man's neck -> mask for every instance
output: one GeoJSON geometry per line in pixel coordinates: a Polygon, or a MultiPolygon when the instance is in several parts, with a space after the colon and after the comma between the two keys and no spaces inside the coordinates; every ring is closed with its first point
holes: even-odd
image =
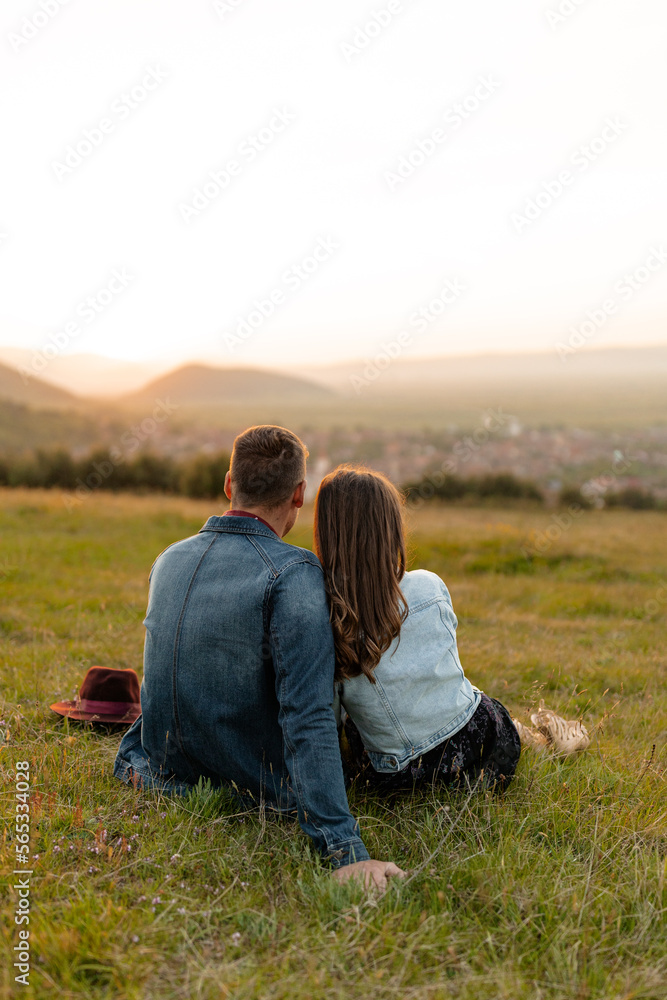
{"type": "Polygon", "coordinates": [[[289,516],[289,511],[274,510],[270,511],[260,508],[243,505],[243,506],[232,503],[229,510],[243,510],[244,515],[249,515],[257,518],[269,525],[274,532],[281,538],[286,533],[286,529],[289,516]]]}

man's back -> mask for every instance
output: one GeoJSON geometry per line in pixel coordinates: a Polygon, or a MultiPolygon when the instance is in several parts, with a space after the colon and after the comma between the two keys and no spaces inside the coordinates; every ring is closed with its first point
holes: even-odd
{"type": "Polygon", "coordinates": [[[275,804],[295,806],[293,796],[287,797],[288,774],[285,766],[274,665],[275,644],[299,622],[293,642],[300,658],[320,662],[323,683],[333,685],[333,647],[322,574],[317,559],[310,551],[286,544],[261,522],[245,517],[210,517],[200,533],[171,546],[160,555],[152,569],[146,628],[142,698],[143,723],[142,742],[154,765],[185,780],[196,781],[200,775],[235,782],[238,787],[275,804]]]}

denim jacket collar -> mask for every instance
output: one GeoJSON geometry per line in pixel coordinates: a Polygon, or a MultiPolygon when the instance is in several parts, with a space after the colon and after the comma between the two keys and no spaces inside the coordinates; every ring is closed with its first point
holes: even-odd
{"type": "Polygon", "coordinates": [[[246,534],[256,534],[266,536],[272,538],[278,538],[276,532],[266,526],[260,521],[253,518],[242,516],[220,516],[214,515],[209,517],[199,532],[210,531],[228,532],[235,534],[241,533],[246,534]]]}

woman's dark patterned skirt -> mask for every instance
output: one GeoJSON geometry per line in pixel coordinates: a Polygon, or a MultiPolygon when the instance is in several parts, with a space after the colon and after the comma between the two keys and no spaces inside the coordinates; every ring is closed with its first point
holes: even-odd
{"type": "Polygon", "coordinates": [[[507,710],[500,702],[482,693],[479,705],[468,723],[450,738],[411,761],[399,772],[381,773],[374,769],[364,748],[358,729],[349,716],[345,719],[344,728],[345,739],[341,748],[347,779],[385,792],[410,790],[425,783],[443,782],[448,785],[464,784],[471,786],[479,782],[482,787],[501,791],[508,786],[516,770],[520,754],[520,739],[507,710]]]}

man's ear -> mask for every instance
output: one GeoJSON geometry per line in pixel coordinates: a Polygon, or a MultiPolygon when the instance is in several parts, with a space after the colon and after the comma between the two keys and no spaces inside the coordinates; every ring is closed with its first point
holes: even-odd
{"type": "Polygon", "coordinates": [[[228,470],[225,477],[224,486],[224,493],[230,501],[232,496],[231,485],[231,476],[228,470]]]}
{"type": "Polygon", "coordinates": [[[305,479],[302,482],[298,484],[293,495],[292,502],[297,508],[301,508],[304,504],[305,494],[307,483],[305,479]]]}

